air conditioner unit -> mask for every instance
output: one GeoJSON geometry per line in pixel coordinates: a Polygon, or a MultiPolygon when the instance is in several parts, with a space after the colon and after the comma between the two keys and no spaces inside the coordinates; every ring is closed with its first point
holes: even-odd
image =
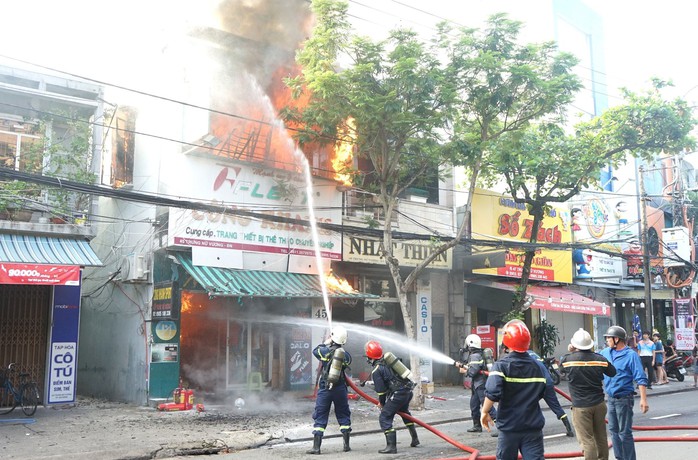
{"type": "Polygon", "coordinates": [[[140,282],[147,282],[149,277],[150,270],[148,268],[147,260],[145,255],[131,253],[125,257],[122,267],[122,281],[125,282],[135,283],[140,282]]]}

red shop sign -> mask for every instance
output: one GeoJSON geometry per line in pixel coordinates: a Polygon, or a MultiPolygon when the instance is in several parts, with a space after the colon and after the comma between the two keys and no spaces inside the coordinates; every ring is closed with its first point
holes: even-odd
{"type": "Polygon", "coordinates": [[[75,286],[79,285],[80,279],[80,267],[75,265],[54,265],[34,264],[0,263],[0,284],[44,285],[64,285],[75,286]]]}

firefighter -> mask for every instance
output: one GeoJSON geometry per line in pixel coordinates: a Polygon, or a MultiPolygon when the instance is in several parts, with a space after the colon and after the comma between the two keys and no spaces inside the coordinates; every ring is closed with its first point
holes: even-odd
{"type": "Polygon", "coordinates": [[[540,460],[544,458],[543,428],[545,421],[539,402],[548,393],[554,395],[554,386],[543,364],[532,357],[528,352],[531,339],[530,331],[521,320],[511,320],[503,326],[503,343],[510,352],[493,364],[485,388],[485,400],[481,415],[481,423],[489,432],[492,421],[489,413],[495,402],[498,403],[496,425],[499,431],[498,443],[496,456],[498,460],[516,460],[519,452],[527,460],[540,460]]]}
{"type": "MultiPolygon", "coordinates": [[[[486,371],[488,371],[482,346],[481,338],[475,334],[471,334],[466,337],[464,347],[464,351],[467,355],[465,363],[457,361],[454,365],[459,368],[460,373],[466,374],[466,377],[471,378],[471,390],[470,407],[473,423],[473,427],[469,428],[466,432],[482,432],[482,428],[480,420],[481,412],[481,407],[485,400],[485,383],[487,378],[486,371]]],[[[490,417],[496,421],[496,411],[493,406],[490,412],[490,417]]]]}
{"type": "Polygon", "coordinates": [[[323,435],[328,423],[330,406],[334,404],[335,413],[343,438],[345,452],[350,451],[351,413],[348,401],[348,391],[345,376],[345,370],[351,363],[352,359],[349,353],[341,347],[347,342],[347,330],[341,326],[335,326],[332,330],[329,338],[313,350],[313,354],[321,363],[321,374],[313,417],[314,421],[313,434],[313,448],[306,453],[310,454],[319,454],[323,435]]]}
{"type": "MultiPolygon", "coordinates": [[[[398,411],[410,415],[409,404],[413,396],[412,388],[414,384],[410,379],[411,373],[403,363],[390,352],[384,354],[380,343],[376,341],[368,341],[365,346],[365,352],[368,363],[373,367],[371,375],[375,390],[379,397],[379,406],[381,410],[379,418],[379,424],[386,437],[386,447],[378,452],[384,454],[392,454],[397,453],[397,447],[396,433],[393,427],[394,416],[398,411]]],[[[411,436],[411,447],[416,447],[420,444],[414,423],[405,418],[401,418],[408,429],[411,436]]]]}

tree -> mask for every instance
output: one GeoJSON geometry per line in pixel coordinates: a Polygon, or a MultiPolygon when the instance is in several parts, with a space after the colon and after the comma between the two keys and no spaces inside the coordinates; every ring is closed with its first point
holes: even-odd
{"type": "Polygon", "coordinates": [[[616,168],[625,163],[629,155],[651,160],[662,152],[678,152],[693,145],[693,141],[689,135],[696,123],[686,102],[679,99],[668,101],[662,98],[660,90],[664,83],[655,80],[654,88],[642,95],[624,91],[625,103],[608,109],[601,115],[576,126],[573,134],[567,135],[559,122],[539,124],[520,131],[502,136],[494,147],[490,165],[492,172],[504,178],[508,190],[516,203],[525,203],[533,219],[531,234],[525,256],[520,284],[522,295],[515,298],[515,308],[521,308],[527,287],[541,223],[551,203],[564,203],[583,189],[598,182],[598,172],[608,164],[616,168]]]}
{"type": "MultiPolygon", "coordinates": [[[[314,33],[296,57],[303,74],[287,80],[295,96],[306,103],[290,107],[281,112],[287,122],[302,129],[296,139],[302,144],[314,141],[332,142],[342,133],[349,133],[357,156],[369,160],[371,168],[365,171],[354,170],[354,183],[376,193],[385,218],[382,241],[383,255],[397,291],[408,339],[416,340],[415,328],[408,304],[407,289],[436,257],[458,244],[469,229],[472,196],[483,162],[488,161],[491,143],[505,133],[519,130],[532,121],[557,111],[570,101],[580,82],[570,69],[577,61],[569,54],[559,53],[551,43],[521,46],[515,44],[521,24],[507,19],[502,15],[493,16],[486,30],[462,29],[455,34],[444,23],[430,45],[421,42],[413,31],[402,29],[393,31],[386,40],[374,42],[366,38],[353,36],[347,18],[347,3],[342,1],[316,0],[311,4],[318,20],[314,33]],[[404,277],[392,248],[391,216],[395,212],[399,197],[408,187],[420,184],[424,177],[447,162],[468,166],[471,181],[466,216],[452,241],[438,244],[433,253],[404,277]],[[336,67],[343,57],[352,64],[344,68],[336,67]]],[[[419,381],[418,357],[411,356],[411,367],[419,381]]],[[[424,402],[418,386],[416,399],[419,406],[424,402]]]]}

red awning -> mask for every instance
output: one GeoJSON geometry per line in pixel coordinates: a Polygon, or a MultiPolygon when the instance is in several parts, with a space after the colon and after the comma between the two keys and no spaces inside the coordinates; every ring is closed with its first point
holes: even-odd
{"type": "Polygon", "coordinates": [[[76,265],[25,264],[15,263],[0,262],[0,284],[46,285],[68,285],[77,286],[80,282],[80,267],[76,265]]]}
{"type": "MultiPolygon", "coordinates": [[[[588,314],[604,316],[610,316],[610,306],[604,304],[579,294],[560,287],[551,287],[535,285],[529,285],[527,289],[527,296],[531,296],[534,300],[531,307],[539,309],[572,313],[588,314]]],[[[516,284],[503,282],[484,280],[477,280],[472,283],[484,286],[514,292],[516,284]]]]}

